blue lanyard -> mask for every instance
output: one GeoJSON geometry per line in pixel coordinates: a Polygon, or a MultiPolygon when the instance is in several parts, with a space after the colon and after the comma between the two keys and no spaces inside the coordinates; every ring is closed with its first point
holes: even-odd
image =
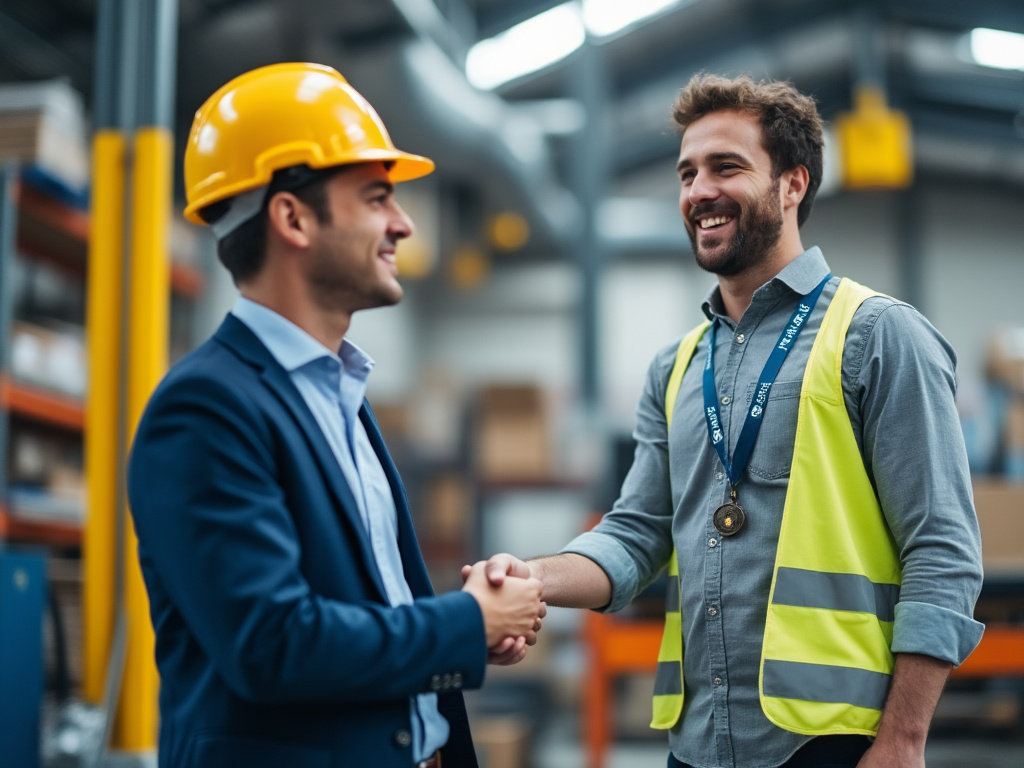
{"type": "Polygon", "coordinates": [[[832,277],[830,272],[811,292],[802,297],[788,324],[781,333],[762,371],[747,411],[745,421],[738,439],[732,464],[728,459],[724,437],[719,418],[719,407],[714,375],[714,365],[713,360],[718,319],[712,323],[709,334],[709,342],[703,377],[703,391],[706,420],[710,439],[720,458],[734,490],[745,470],[767,405],[769,392],[785,359],[815,306],[825,285],[832,277]]]}

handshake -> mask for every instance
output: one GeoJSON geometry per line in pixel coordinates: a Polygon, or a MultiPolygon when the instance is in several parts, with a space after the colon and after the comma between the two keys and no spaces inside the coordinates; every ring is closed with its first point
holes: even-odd
{"type": "Polygon", "coordinates": [[[488,652],[488,664],[514,665],[525,658],[527,646],[535,645],[547,608],[542,592],[542,583],[531,570],[529,564],[510,555],[501,554],[462,568],[463,590],[474,596],[483,614],[488,652]]]}

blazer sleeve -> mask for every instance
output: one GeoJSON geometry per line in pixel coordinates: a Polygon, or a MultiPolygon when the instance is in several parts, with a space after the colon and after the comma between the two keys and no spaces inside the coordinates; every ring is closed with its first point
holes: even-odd
{"type": "Polygon", "coordinates": [[[460,672],[467,688],[482,685],[486,661],[486,645],[482,615],[474,597],[462,591],[418,599],[411,605],[393,607],[362,598],[361,586],[353,585],[353,603],[314,594],[300,568],[301,552],[292,514],[279,481],[275,452],[281,450],[265,417],[239,387],[213,377],[197,376],[165,383],[154,396],[138,428],[129,464],[128,492],[156,622],[160,609],[175,611],[225,682],[237,695],[252,701],[312,700],[365,701],[391,699],[429,691],[433,675],[460,672]]]}

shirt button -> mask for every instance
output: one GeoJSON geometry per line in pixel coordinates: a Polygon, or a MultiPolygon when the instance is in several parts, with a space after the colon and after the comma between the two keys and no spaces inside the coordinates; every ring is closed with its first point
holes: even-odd
{"type": "Polygon", "coordinates": [[[723,683],[723,679],[720,677],[716,677],[712,680],[716,686],[720,685],[723,683]]]}
{"type": "Polygon", "coordinates": [[[740,344],[744,343],[746,339],[745,335],[741,333],[742,334],[738,334],[735,338],[736,343],[740,344]]]}
{"type": "Polygon", "coordinates": [[[718,612],[716,607],[711,606],[713,607],[709,607],[707,611],[708,615],[713,616],[711,617],[716,616],[718,612]]]}
{"type": "Polygon", "coordinates": [[[715,474],[715,479],[718,481],[722,481],[724,478],[724,473],[717,471],[715,474]]]}
{"type": "Polygon", "coordinates": [[[396,746],[403,748],[409,747],[412,743],[412,736],[409,730],[401,729],[394,733],[393,740],[396,746]]]}
{"type": "Polygon", "coordinates": [[[712,548],[716,547],[719,541],[715,538],[710,538],[708,541],[708,546],[712,548]]]}
{"type": "Polygon", "coordinates": [[[727,395],[723,396],[721,401],[723,405],[727,405],[731,403],[731,398],[727,395]]]}

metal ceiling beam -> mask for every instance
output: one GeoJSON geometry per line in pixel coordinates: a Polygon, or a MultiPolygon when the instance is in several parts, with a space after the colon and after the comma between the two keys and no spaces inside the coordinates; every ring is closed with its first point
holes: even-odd
{"type": "Polygon", "coordinates": [[[481,39],[492,37],[519,23],[557,6],[564,4],[565,0],[519,0],[512,2],[505,0],[499,0],[495,2],[477,2],[477,11],[476,20],[478,33],[481,39]]]}
{"type": "Polygon", "coordinates": [[[466,42],[462,40],[452,26],[440,11],[433,0],[391,0],[395,7],[408,26],[421,37],[430,40],[452,60],[461,66],[465,58],[466,42]]]}
{"type": "Polygon", "coordinates": [[[887,0],[878,6],[886,18],[917,26],[956,31],[964,31],[977,27],[986,27],[1024,33],[1024,5],[1018,0],[976,0],[966,3],[961,0],[887,0]]]}
{"type": "Polygon", "coordinates": [[[1010,151],[1024,151],[1024,137],[1012,118],[1008,119],[1002,114],[985,114],[975,110],[949,110],[936,105],[911,105],[910,118],[915,130],[957,139],[971,143],[988,145],[1010,151]]]}
{"type": "Polygon", "coordinates": [[[0,11],[0,59],[5,59],[26,76],[31,78],[52,77],[62,75],[71,77],[77,89],[82,90],[82,85],[88,85],[88,75],[91,71],[90,64],[69,56],[66,52],[6,13],[0,11]],[[46,62],[50,66],[40,67],[39,62],[46,62]]]}
{"type": "Polygon", "coordinates": [[[911,98],[932,103],[1005,114],[1012,116],[1024,110],[1024,78],[997,78],[980,75],[931,75],[920,73],[906,75],[908,93],[911,98]]]}
{"type": "MultiPolygon", "coordinates": [[[[716,12],[717,4],[708,3],[704,6],[684,6],[674,15],[668,15],[662,22],[666,27],[674,23],[679,27],[678,43],[664,55],[648,58],[644,66],[630,68],[628,74],[620,75],[616,82],[616,93],[628,92],[672,71],[686,73],[686,79],[694,72],[708,68],[708,62],[718,62],[733,52],[754,47],[776,47],[793,33],[833,19],[849,19],[849,4],[840,0],[821,0],[777,7],[773,4],[750,3],[716,12]]],[[[739,71],[746,71],[755,76],[760,75],[751,63],[736,59],[733,66],[739,71]]],[[[616,40],[605,45],[616,46],[616,40]]],[[[624,46],[631,41],[623,39],[624,46]]]]}

